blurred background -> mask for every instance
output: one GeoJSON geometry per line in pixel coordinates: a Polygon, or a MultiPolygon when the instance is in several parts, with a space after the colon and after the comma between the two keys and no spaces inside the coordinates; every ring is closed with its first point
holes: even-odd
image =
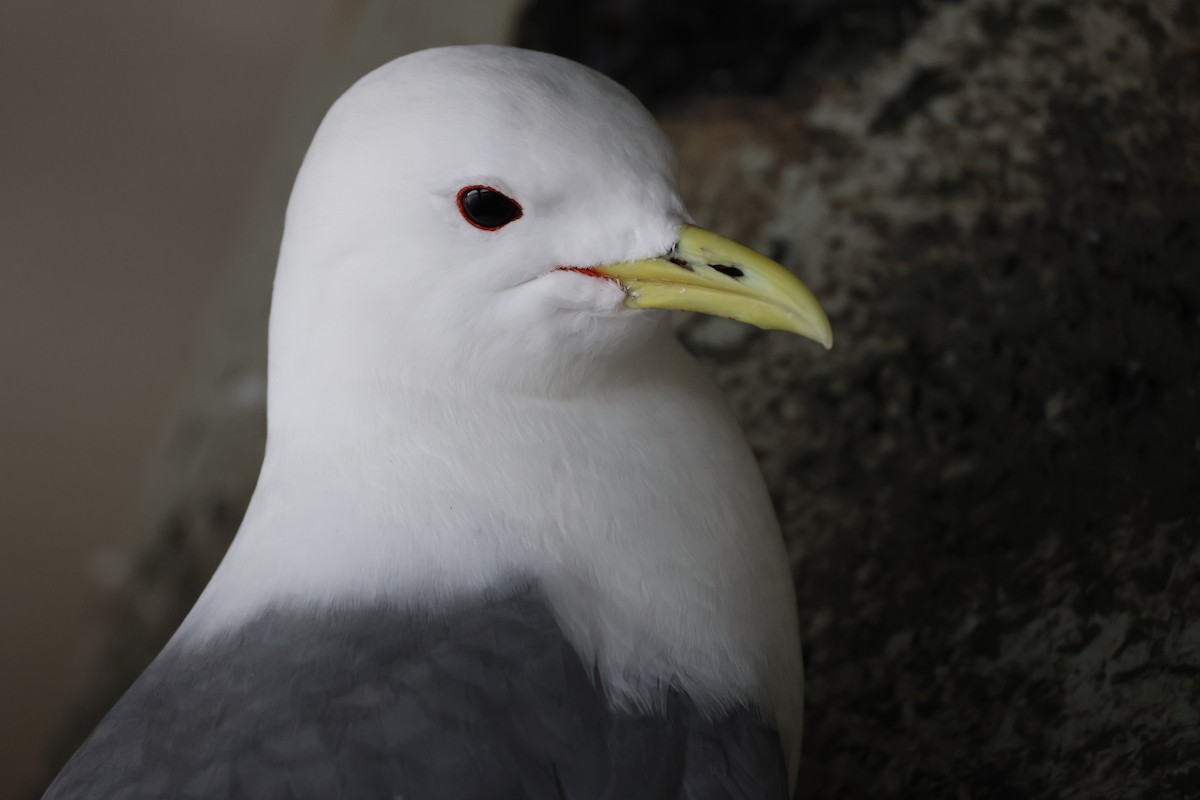
{"type": "Polygon", "coordinates": [[[680,335],[726,389],[764,467],[794,558],[809,677],[803,784],[809,797],[1191,797],[1200,783],[1200,211],[1200,9],[1190,0],[691,0],[513,0],[435,4],[362,0],[56,3],[8,0],[0,8],[0,797],[33,797],[167,639],[221,557],[252,491],[262,447],[266,316],[282,215],[298,162],[327,105],[361,73],[402,53],[443,43],[506,42],[560,53],[613,75],[648,103],[680,151],[682,188],[697,221],[755,245],[797,270],[826,303],[839,341],[832,354],[720,320],[685,320],[680,335]]]}
{"type": "MultiPolygon", "coordinates": [[[[313,130],[328,104],[364,71],[405,52],[439,44],[507,41],[516,2],[448,4],[369,3],[364,0],[287,0],[154,3],[126,0],[104,3],[13,1],[0,6],[0,499],[0,797],[10,797],[33,778],[56,722],[68,711],[71,693],[89,680],[90,659],[111,609],[111,591],[128,583],[131,555],[153,534],[157,496],[143,486],[162,481],[161,466],[190,369],[203,358],[208,337],[228,335],[224,297],[261,290],[246,300],[247,360],[263,354],[263,307],[291,180],[313,130]]],[[[242,387],[250,403],[262,396],[252,380],[242,387]]],[[[141,613],[165,620],[170,611],[145,607],[141,613]]],[[[250,432],[246,446],[253,453],[260,433],[250,432]]]]}

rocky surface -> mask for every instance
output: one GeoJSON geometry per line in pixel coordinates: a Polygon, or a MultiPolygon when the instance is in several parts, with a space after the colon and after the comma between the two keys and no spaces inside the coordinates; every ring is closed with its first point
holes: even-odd
{"type": "MultiPolygon", "coordinates": [[[[684,320],[682,336],[724,385],[764,466],[794,557],[809,674],[802,797],[1182,798],[1200,795],[1200,17],[1194,0],[1058,2],[1003,0],[746,3],[534,0],[518,38],[604,68],[642,93],[679,147],[685,194],[698,221],[748,241],[798,269],[825,302],[837,336],[833,352],[717,320],[684,320]]],[[[245,319],[203,372],[209,382],[181,412],[160,523],[121,589],[93,680],[50,763],[64,758],[170,634],[219,560],[248,499],[261,446],[261,343],[248,342],[260,330],[263,302],[241,299],[245,319]]]]}
{"type": "MultiPolygon", "coordinates": [[[[685,322],[684,338],[717,374],[744,422],[771,485],[795,560],[808,672],[804,797],[1200,797],[1200,167],[1200,6],[1186,2],[965,2],[826,5],[817,21],[801,13],[742,46],[740,71],[719,62],[672,94],[648,76],[639,82],[681,150],[684,190],[699,221],[745,238],[797,268],[830,309],[837,345],[829,355],[782,335],[759,333],[714,319],[685,322]],[[801,36],[808,46],[781,59],[777,36],[801,36]]],[[[613,42],[672,15],[658,3],[649,24],[640,4],[601,4],[613,42]]],[[[603,37],[573,52],[621,74],[640,63],[637,54],[607,52],[603,37]]],[[[530,15],[529,41],[553,44],[537,15],[530,15]]],[[[651,49],[672,52],[698,44],[659,36],[651,49]]]]}

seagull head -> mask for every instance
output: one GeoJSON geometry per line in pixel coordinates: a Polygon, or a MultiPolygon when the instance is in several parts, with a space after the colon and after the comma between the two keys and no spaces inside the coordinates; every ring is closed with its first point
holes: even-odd
{"type": "Polygon", "coordinates": [[[453,47],[422,51],[390,62],[357,82],[328,112],[303,163],[290,201],[273,303],[270,353],[272,396],[284,391],[311,397],[338,392],[348,386],[399,383],[439,389],[467,384],[534,392],[570,391],[641,363],[669,333],[667,310],[686,310],[721,315],[764,327],[790,330],[829,345],[829,323],[810,292],[778,263],[692,224],[677,191],[673,149],[652,117],[628,91],[595,71],[556,56],[504,47],[453,47]]]}

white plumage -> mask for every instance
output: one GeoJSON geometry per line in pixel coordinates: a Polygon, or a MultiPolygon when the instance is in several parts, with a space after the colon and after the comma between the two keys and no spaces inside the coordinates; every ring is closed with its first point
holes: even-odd
{"type": "Polygon", "coordinates": [[[336,103],[320,127],[292,191],[276,281],[270,325],[267,450],[259,482],[242,527],[222,565],[172,643],[180,652],[202,653],[271,609],[312,610],[389,605],[434,616],[449,603],[520,580],[541,586],[565,635],[618,706],[654,708],[673,687],[714,718],[739,705],[763,709],[782,737],[793,781],[801,731],[802,670],[791,569],[765,487],[739,427],[713,384],[673,337],[665,311],[629,307],[637,304],[716,311],[749,319],[801,309],[789,326],[828,343],[828,323],[799,282],[762,257],[692,228],[677,191],[673,151],[652,118],[626,90],[583,66],[549,55],[495,46],[429,50],[399,59],[364,77],[336,103]],[[459,197],[470,186],[499,191],[520,205],[520,218],[491,231],[469,223],[459,197]],[[794,300],[771,307],[775,287],[794,300]],[[740,268],[712,260],[736,255],[740,268]]]}
{"type": "Polygon", "coordinates": [[[687,216],[677,191],[673,151],[655,121],[625,89],[588,69],[561,58],[500,47],[431,49],[393,61],[360,80],[328,113],[303,164],[289,207],[271,315],[267,453],[254,499],[233,547],[184,629],[187,636],[236,624],[272,602],[312,604],[387,596],[422,604],[482,586],[528,568],[545,580],[568,631],[623,697],[651,703],[660,684],[672,680],[719,705],[750,697],[776,713],[793,750],[799,745],[802,682],[798,627],[790,565],[763,481],[738,425],[709,378],[673,338],[665,311],[628,311],[618,285],[556,267],[610,264],[668,252],[687,216]],[[453,200],[460,186],[494,185],[523,204],[522,224],[492,234],[464,225],[453,200]]]}

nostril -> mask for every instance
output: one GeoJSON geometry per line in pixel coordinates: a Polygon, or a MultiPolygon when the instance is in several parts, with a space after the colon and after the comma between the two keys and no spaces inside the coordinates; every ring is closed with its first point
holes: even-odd
{"type": "Polygon", "coordinates": [[[744,272],[739,268],[731,266],[719,264],[710,264],[709,266],[721,273],[732,278],[740,278],[744,276],[744,272]]]}
{"type": "Polygon", "coordinates": [[[685,261],[681,259],[677,258],[670,258],[669,261],[674,264],[690,272],[694,272],[693,267],[685,261]]]}

